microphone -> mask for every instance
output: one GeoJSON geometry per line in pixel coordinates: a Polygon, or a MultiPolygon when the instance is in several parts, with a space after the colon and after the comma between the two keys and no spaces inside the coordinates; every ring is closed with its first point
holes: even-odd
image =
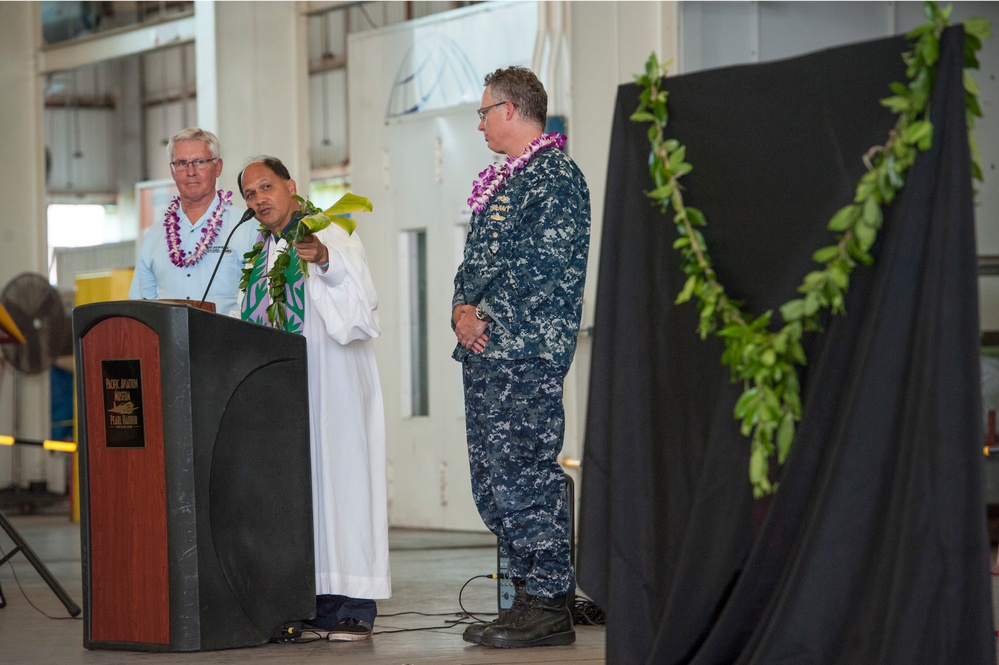
{"type": "Polygon", "coordinates": [[[240,220],[233,228],[226,240],[223,246],[218,260],[209,281],[204,294],[197,308],[201,309],[206,299],[213,281],[216,275],[229,243],[233,235],[238,227],[251,219],[255,216],[255,210],[249,208],[244,213],[240,220]]]}

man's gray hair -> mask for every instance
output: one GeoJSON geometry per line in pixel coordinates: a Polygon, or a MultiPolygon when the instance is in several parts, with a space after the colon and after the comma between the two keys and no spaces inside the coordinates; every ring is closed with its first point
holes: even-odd
{"type": "Polygon", "coordinates": [[[176,142],[190,140],[198,140],[206,143],[213,158],[218,158],[220,155],[220,144],[219,140],[215,134],[209,131],[194,127],[189,127],[180,131],[170,138],[167,148],[169,160],[172,162],[174,158],[174,150],[176,142]]]}

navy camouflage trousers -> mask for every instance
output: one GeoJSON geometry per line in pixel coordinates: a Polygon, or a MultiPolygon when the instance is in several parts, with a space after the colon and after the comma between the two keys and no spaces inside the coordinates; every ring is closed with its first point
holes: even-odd
{"type": "Polygon", "coordinates": [[[564,428],[563,387],[566,368],[543,359],[495,360],[472,356],[463,362],[463,373],[467,440],[473,497],[483,522],[499,539],[500,553],[507,558],[509,577],[526,579],[528,594],[550,598],[562,596],[576,589],[570,554],[569,508],[566,503],[565,477],[556,459],[563,445],[564,428]]]}

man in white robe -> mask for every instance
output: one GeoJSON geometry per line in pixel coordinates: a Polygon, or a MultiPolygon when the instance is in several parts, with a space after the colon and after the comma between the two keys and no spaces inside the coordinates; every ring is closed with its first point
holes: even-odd
{"type": "Polygon", "coordinates": [[[304,335],[307,339],[316,571],[317,617],[308,623],[328,632],[330,641],[355,641],[369,638],[376,614],[376,600],[391,596],[388,548],[384,410],[372,339],[380,334],[376,294],[359,236],[334,224],[290,245],[283,237],[300,219],[295,182],[279,159],[263,156],[250,162],[237,179],[242,196],[261,224],[255,253],[247,262],[248,275],[240,295],[241,318],[304,335]],[[272,283],[284,277],[283,300],[271,301],[272,283]],[[299,258],[308,263],[308,276],[302,275],[299,258]],[[278,260],[287,266],[281,271],[272,270],[278,260]]]}

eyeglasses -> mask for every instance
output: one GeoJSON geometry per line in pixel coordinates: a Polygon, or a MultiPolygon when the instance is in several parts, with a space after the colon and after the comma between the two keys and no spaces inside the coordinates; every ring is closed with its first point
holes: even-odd
{"type": "Polygon", "coordinates": [[[489,106],[484,107],[477,109],[477,114],[481,121],[485,121],[488,111],[494,108],[508,103],[508,100],[493,104],[489,106]]]}
{"type": "Polygon", "coordinates": [[[209,159],[181,160],[170,162],[170,166],[175,169],[186,170],[190,166],[194,166],[196,170],[202,170],[208,166],[211,163],[217,160],[219,158],[211,158],[209,159]]]}

